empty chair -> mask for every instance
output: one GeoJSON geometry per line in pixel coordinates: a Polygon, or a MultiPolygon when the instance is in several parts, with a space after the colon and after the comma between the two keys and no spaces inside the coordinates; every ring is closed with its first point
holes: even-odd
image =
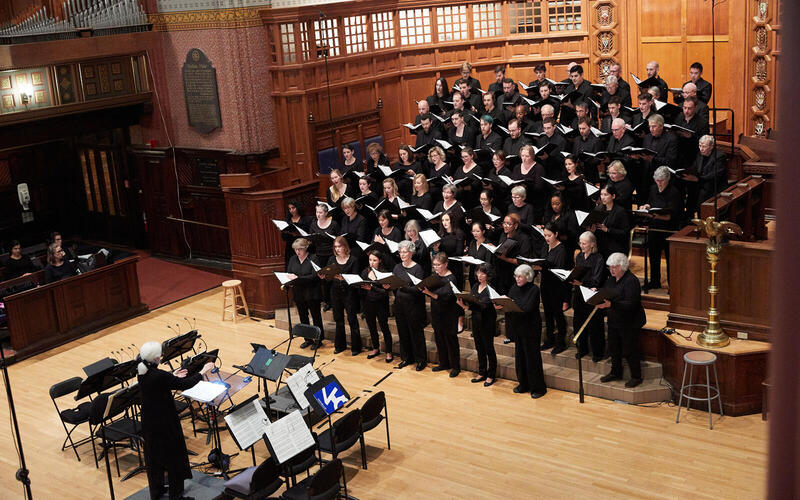
{"type": "Polygon", "coordinates": [[[62,410],[58,407],[56,399],[63,396],[77,392],[82,380],[80,377],[74,377],[50,386],[49,392],[51,399],[58,413],[67,436],[60,449],[64,450],[68,442],[75,453],[77,459],[80,460],[76,447],[82,444],[88,443],[91,439],[92,432],[90,425],[89,432],[90,436],[76,443],[73,440],[71,434],[78,426],[84,423],[89,423],[92,405],[92,402],[85,402],[73,408],[62,410]],[[67,428],[68,424],[73,427],[67,428]]]}
{"type": "Polygon", "coordinates": [[[246,469],[233,478],[225,482],[225,489],[223,493],[234,498],[239,498],[250,500],[265,498],[279,489],[283,484],[283,480],[280,475],[281,467],[270,457],[259,465],[250,467],[246,469]]]}
{"type": "Polygon", "coordinates": [[[367,469],[365,446],[362,428],[362,423],[361,410],[357,408],[346,414],[338,420],[328,429],[323,432],[318,436],[319,450],[332,455],[333,459],[338,458],[339,454],[351,448],[356,442],[360,441],[362,461],[362,468],[367,469]]]}
{"type": "Polygon", "coordinates": [[[291,483],[292,486],[297,485],[296,476],[304,471],[309,478],[309,469],[318,463],[317,449],[315,445],[300,453],[283,464],[283,469],[281,473],[287,480],[287,486],[291,483]]]}
{"type": "MultiPolygon", "coordinates": [[[[114,454],[117,473],[120,476],[117,448],[122,442],[129,441],[128,447],[136,450],[141,466],[142,460],[138,440],[141,440],[141,423],[127,414],[116,420],[109,420],[116,415],[110,415],[108,419],[104,419],[104,415],[108,402],[109,394],[100,394],[91,402],[90,421],[94,436],[102,441],[104,434],[106,443],[112,448],[114,454]],[[105,425],[101,425],[106,420],[105,425]]],[[[93,438],[92,443],[96,466],[98,466],[98,461],[93,438]]]]}
{"type": "Polygon", "coordinates": [[[342,463],[339,459],[334,459],[320,468],[314,475],[309,478],[303,480],[296,485],[288,489],[279,497],[286,500],[305,500],[309,499],[318,500],[325,500],[337,498],[341,487],[339,481],[341,477],[344,488],[344,496],[347,497],[347,490],[342,463]]]}
{"type": "Polygon", "coordinates": [[[387,448],[391,450],[390,443],[388,416],[388,409],[387,409],[385,393],[381,391],[371,396],[364,404],[361,409],[362,423],[362,432],[366,432],[376,428],[385,419],[387,441],[387,448]]]}
{"type": "Polygon", "coordinates": [[[319,345],[321,341],[322,332],[320,328],[316,326],[305,324],[294,325],[290,333],[290,339],[297,337],[302,338],[313,343],[314,348],[312,356],[305,356],[294,354],[290,355],[290,359],[287,368],[296,370],[304,366],[309,363],[313,365],[319,345]]]}

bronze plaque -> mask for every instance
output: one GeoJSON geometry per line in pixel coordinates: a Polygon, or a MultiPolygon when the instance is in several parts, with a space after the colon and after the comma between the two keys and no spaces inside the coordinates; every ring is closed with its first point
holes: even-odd
{"type": "Polygon", "coordinates": [[[198,49],[191,49],[188,53],[182,69],[185,98],[189,125],[202,133],[209,133],[222,126],[217,86],[216,71],[204,53],[198,49]]]}

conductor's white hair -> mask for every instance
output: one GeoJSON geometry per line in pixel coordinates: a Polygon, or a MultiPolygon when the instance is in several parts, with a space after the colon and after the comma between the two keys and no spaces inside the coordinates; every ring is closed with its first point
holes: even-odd
{"type": "MultiPolygon", "coordinates": [[[[161,356],[162,352],[162,346],[160,342],[150,341],[142,345],[139,356],[143,361],[147,361],[149,363],[155,363],[155,360],[161,356]]],[[[137,370],[140,375],[144,374],[148,371],[148,367],[142,362],[137,365],[137,370]]]]}
{"type": "Polygon", "coordinates": [[[618,252],[611,254],[606,261],[606,265],[611,266],[619,266],[622,271],[627,271],[629,266],[629,262],[627,257],[625,254],[618,252]]]}

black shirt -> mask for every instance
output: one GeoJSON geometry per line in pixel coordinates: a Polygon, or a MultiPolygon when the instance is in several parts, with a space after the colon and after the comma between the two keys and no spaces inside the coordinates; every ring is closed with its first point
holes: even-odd
{"type": "Polygon", "coordinates": [[[355,214],[355,216],[352,220],[345,215],[342,220],[341,227],[341,234],[348,234],[353,236],[357,241],[366,242],[368,237],[367,224],[365,218],[359,214],[355,214]]]}
{"type": "Polygon", "coordinates": [[[521,134],[518,138],[515,139],[511,137],[506,138],[503,145],[503,150],[506,155],[514,155],[519,156],[520,149],[525,145],[531,144],[530,142],[525,136],[521,134]]]}
{"type": "Polygon", "coordinates": [[[305,260],[301,263],[297,255],[293,255],[289,260],[286,270],[287,273],[295,274],[298,278],[292,282],[294,300],[304,302],[321,300],[321,292],[317,275],[312,265],[312,256],[308,255],[305,260]]]}
{"type": "Polygon", "coordinates": [[[4,281],[16,278],[25,274],[26,273],[32,273],[37,271],[37,270],[31,261],[30,257],[22,255],[20,259],[14,259],[9,256],[4,263],[3,276],[4,281]]]}
{"type": "Polygon", "coordinates": [[[45,268],[45,279],[46,283],[52,283],[68,277],[75,276],[77,272],[69,261],[65,260],[59,267],[49,263],[45,268]]]}
{"type": "MultiPolygon", "coordinates": [[[[662,208],[667,209],[671,219],[667,221],[655,219],[650,220],[650,227],[671,230],[677,229],[680,222],[683,211],[683,201],[680,192],[674,185],[668,184],[664,190],[660,192],[657,185],[651,186],[648,198],[648,204],[653,208],[662,208]]],[[[657,215],[668,215],[665,213],[660,213],[657,215]]]]}

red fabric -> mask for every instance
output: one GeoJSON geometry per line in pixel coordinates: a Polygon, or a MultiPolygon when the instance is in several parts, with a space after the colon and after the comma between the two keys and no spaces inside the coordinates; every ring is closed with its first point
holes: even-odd
{"type": "Polygon", "coordinates": [[[141,299],[151,310],[220,285],[228,277],[221,275],[199,270],[189,266],[174,263],[151,257],[144,257],[138,263],[137,269],[139,280],[141,299]]]}

